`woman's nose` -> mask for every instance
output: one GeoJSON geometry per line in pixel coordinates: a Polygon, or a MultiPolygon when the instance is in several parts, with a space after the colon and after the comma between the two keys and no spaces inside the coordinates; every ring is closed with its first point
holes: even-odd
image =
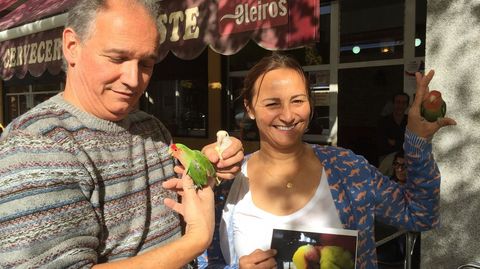
{"type": "Polygon", "coordinates": [[[282,109],[280,117],[281,120],[288,123],[293,121],[294,119],[294,114],[291,108],[287,105],[286,105],[282,107],[282,109]]]}

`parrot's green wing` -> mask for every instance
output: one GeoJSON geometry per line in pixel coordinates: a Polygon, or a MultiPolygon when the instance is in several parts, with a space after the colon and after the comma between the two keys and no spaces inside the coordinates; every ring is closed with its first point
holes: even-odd
{"type": "Polygon", "coordinates": [[[207,184],[209,176],[214,177],[216,173],[214,168],[212,164],[204,154],[197,150],[193,150],[193,157],[187,169],[187,173],[192,179],[197,187],[201,188],[203,186],[207,184]]]}

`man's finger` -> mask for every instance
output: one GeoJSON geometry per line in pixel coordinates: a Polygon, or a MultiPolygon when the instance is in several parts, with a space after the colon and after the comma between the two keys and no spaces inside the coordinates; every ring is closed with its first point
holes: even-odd
{"type": "Polygon", "coordinates": [[[172,178],[168,180],[163,182],[162,185],[163,187],[168,189],[181,188],[182,186],[181,180],[177,178],[172,178]]]}
{"type": "Polygon", "coordinates": [[[184,173],[182,176],[182,187],[184,192],[184,196],[190,196],[195,194],[197,188],[190,176],[188,174],[184,173]]]}
{"type": "Polygon", "coordinates": [[[170,198],[165,198],[164,200],[164,204],[171,209],[178,213],[182,215],[184,214],[184,210],[183,205],[182,205],[176,201],[170,198]]]}
{"type": "Polygon", "coordinates": [[[183,166],[181,165],[175,165],[174,168],[174,172],[178,174],[183,174],[185,170],[183,166]]]}

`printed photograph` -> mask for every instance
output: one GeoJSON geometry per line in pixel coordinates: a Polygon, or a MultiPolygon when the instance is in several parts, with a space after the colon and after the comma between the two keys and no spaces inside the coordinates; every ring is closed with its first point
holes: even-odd
{"type": "Polygon", "coordinates": [[[317,229],[305,227],[298,229],[291,230],[284,227],[276,227],[273,231],[271,248],[278,250],[276,257],[278,269],[355,269],[358,232],[353,230],[337,229],[317,229]]]}

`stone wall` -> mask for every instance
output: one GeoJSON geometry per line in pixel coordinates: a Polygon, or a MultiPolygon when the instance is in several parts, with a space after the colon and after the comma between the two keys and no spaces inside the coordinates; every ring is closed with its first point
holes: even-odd
{"type": "Polygon", "coordinates": [[[480,0],[428,0],[427,16],[426,70],[434,69],[436,73],[430,88],[442,91],[447,104],[447,116],[454,118],[458,122],[457,126],[442,129],[433,140],[435,156],[442,175],[441,198],[441,228],[424,233],[422,239],[422,268],[457,268],[459,265],[473,261],[480,261],[480,0]]]}

